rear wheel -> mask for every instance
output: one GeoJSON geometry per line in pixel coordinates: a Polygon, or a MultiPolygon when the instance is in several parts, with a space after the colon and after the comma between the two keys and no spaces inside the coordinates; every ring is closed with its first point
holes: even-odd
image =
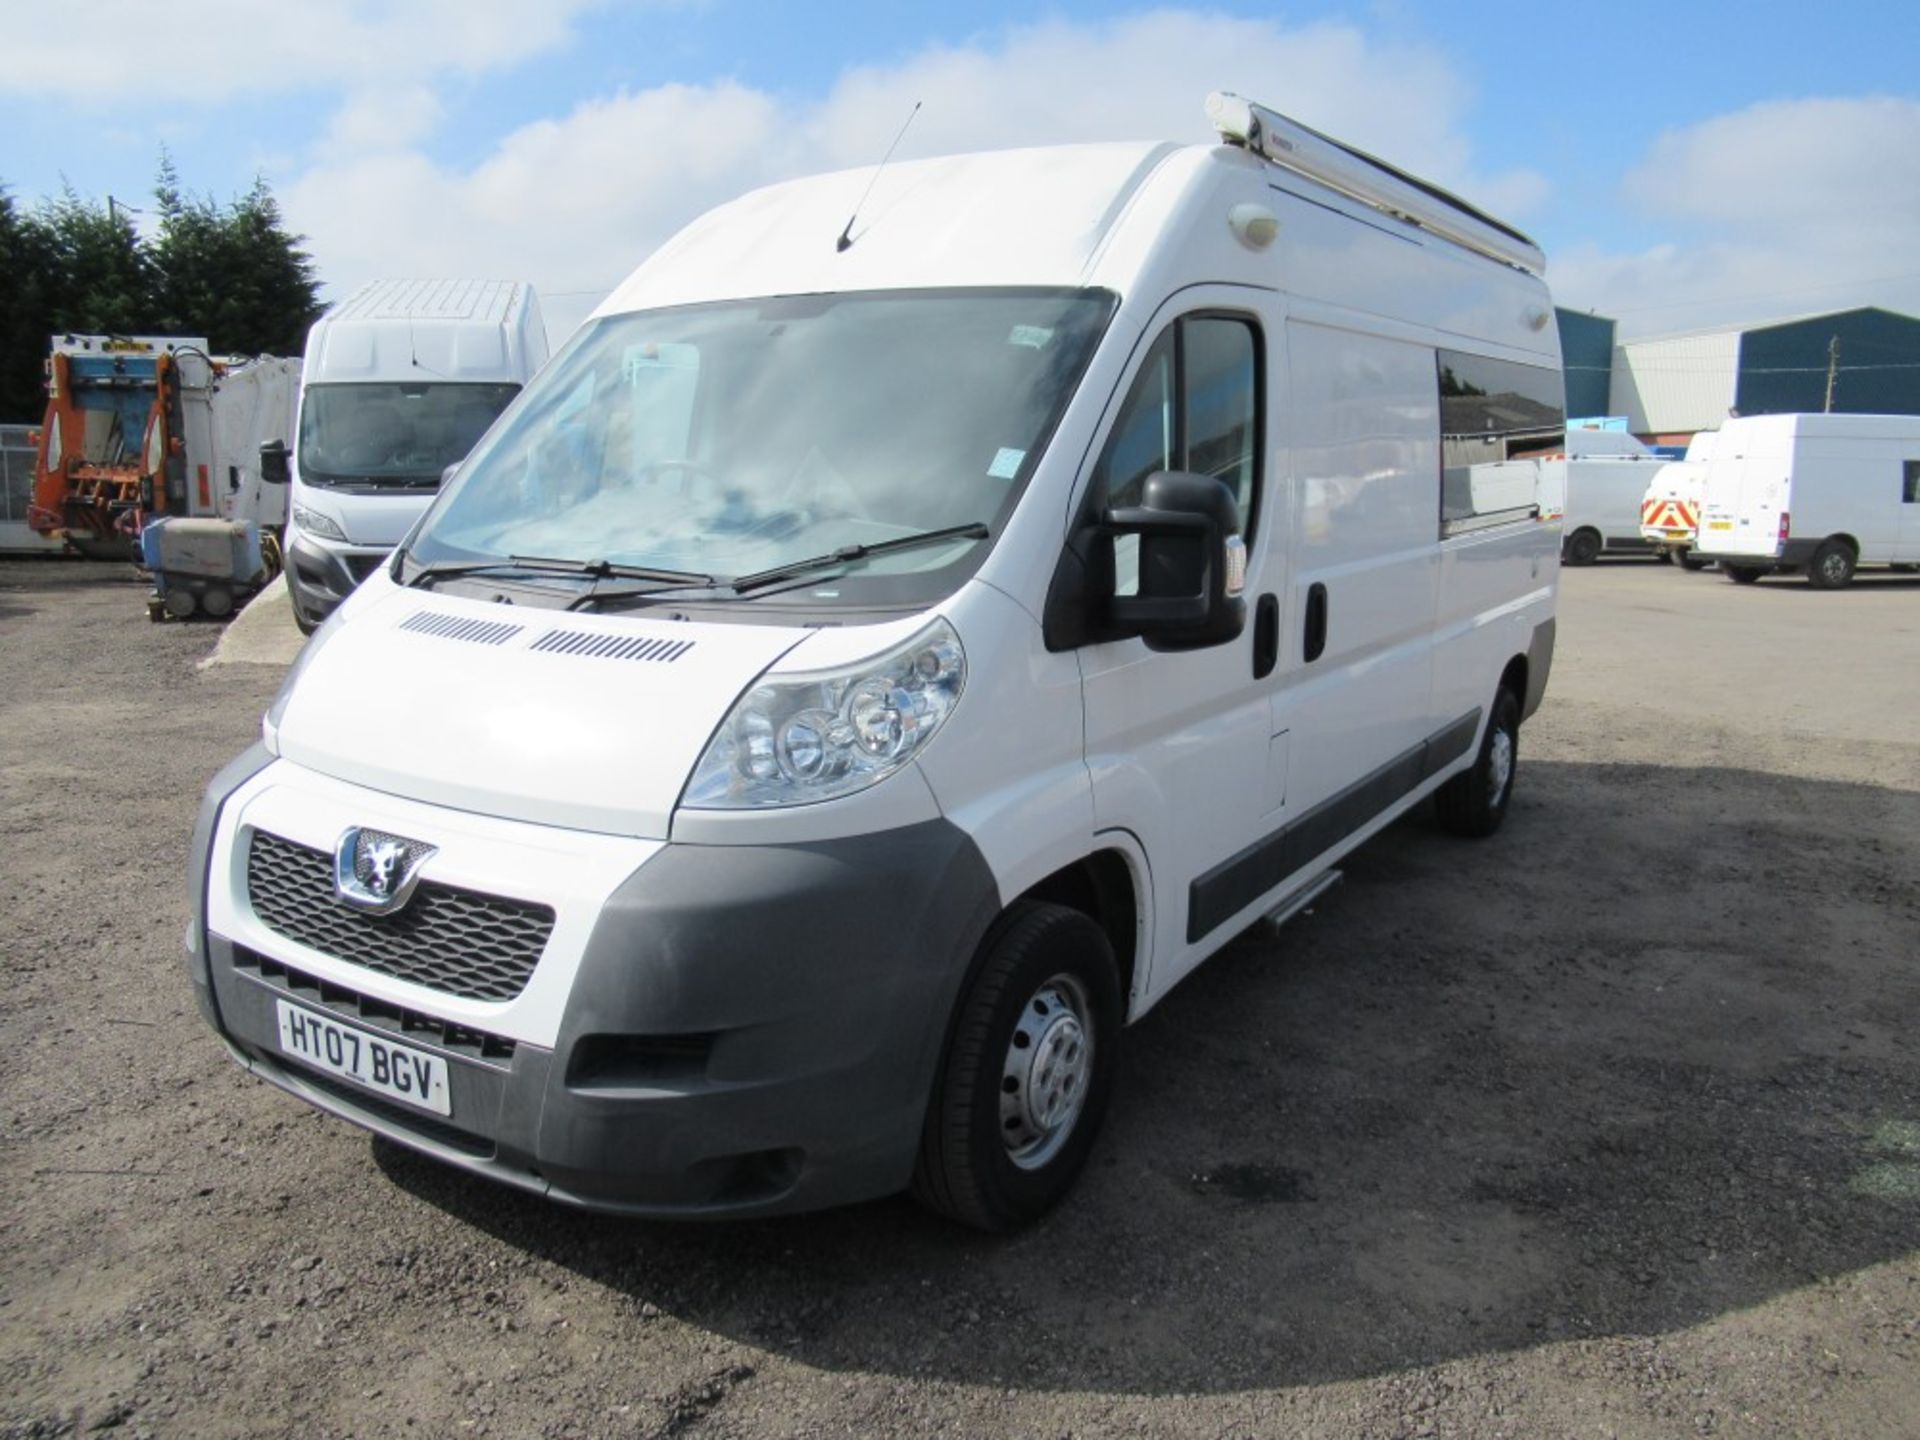
{"type": "Polygon", "coordinates": [[[1807,576],[1810,586],[1822,589],[1836,589],[1845,587],[1853,578],[1857,557],[1852,547],[1842,540],[1829,539],[1817,549],[1808,565],[1807,576]]]}
{"type": "Polygon", "coordinates": [[[1497,691],[1476,763],[1441,786],[1436,793],[1437,816],[1442,828],[1453,834],[1475,839],[1490,836],[1500,828],[1509,804],[1517,768],[1520,703],[1512,691],[1504,687],[1497,691]]]}
{"type": "Polygon", "coordinates": [[[1676,548],[1673,553],[1676,563],[1685,570],[1691,572],[1695,572],[1705,569],[1708,562],[1695,556],[1691,548],[1676,548]]]}
{"type": "Polygon", "coordinates": [[[1080,910],[1025,900],[1011,907],[985,941],[986,953],[961,1005],[929,1111],[913,1182],[916,1199],[950,1218],[990,1231],[1011,1231],[1041,1216],[1064,1195],[1085,1163],[1110,1096],[1123,1013],[1117,966],[1105,932],[1080,910]]]}
{"type": "Polygon", "coordinates": [[[1565,560],[1567,564],[1577,566],[1591,565],[1598,559],[1602,549],[1602,538],[1596,530],[1582,528],[1568,538],[1565,548],[1565,560]]]}
{"type": "Polygon", "coordinates": [[[1722,563],[1721,570],[1731,582],[1742,585],[1755,583],[1765,571],[1756,567],[1732,565],[1722,563]]]}

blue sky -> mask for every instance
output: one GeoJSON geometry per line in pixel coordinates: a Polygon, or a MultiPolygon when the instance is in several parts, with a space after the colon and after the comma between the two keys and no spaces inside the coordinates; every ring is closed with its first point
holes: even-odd
{"type": "Polygon", "coordinates": [[[0,76],[0,182],[28,201],[62,185],[144,204],[163,142],[191,188],[230,196],[264,173],[335,291],[378,274],[511,274],[533,279],[549,297],[549,321],[563,330],[692,213],[757,183],[876,157],[916,98],[927,102],[902,155],[1076,138],[1208,138],[1200,104],[1208,88],[1235,88],[1450,185],[1534,233],[1548,250],[1557,299],[1620,316],[1627,331],[1656,332],[1870,302],[1920,313],[1920,8],[1889,3],[1715,7],[1628,0],[1577,8],[1524,4],[1161,7],[769,3],[765,0],[457,0],[156,3],[92,0],[83,13],[41,0],[5,0],[0,21],[13,53],[0,76]]]}

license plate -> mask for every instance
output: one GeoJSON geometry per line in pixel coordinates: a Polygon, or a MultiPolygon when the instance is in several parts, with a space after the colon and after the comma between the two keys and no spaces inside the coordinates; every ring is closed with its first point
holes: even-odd
{"type": "Polygon", "coordinates": [[[445,1116],[451,1114],[446,1063],[442,1058],[394,1043],[283,1000],[276,1000],[279,1043],[283,1053],[396,1101],[445,1116]]]}

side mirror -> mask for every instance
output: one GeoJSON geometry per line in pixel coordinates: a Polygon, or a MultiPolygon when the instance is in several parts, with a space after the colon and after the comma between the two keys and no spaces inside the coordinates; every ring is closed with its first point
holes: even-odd
{"type": "Polygon", "coordinates": [[[290,467],[288,450],[284,441],[277,439],[263,442],[259,450],[260,473],[262,481],[267,483],[284,484],[290,482],[290,467]]]}
{"type": "Polygon", "coordinates": [[[1137,593],[1109,595],[1106,616],[1114,630],[1140,636],[1157,649],[1201,648],[1235,639],[1245,627],[1246,605],[1241,593],[1245,576],[1245,545],[1239,534],[1238,505],[1230,488],[1217,478],[1188,472],[1157,472],[1146,479],[1141,506],[1106,513],[1101,528],[1117,547],[1133,536],[1137,545],[1137,593]]]}

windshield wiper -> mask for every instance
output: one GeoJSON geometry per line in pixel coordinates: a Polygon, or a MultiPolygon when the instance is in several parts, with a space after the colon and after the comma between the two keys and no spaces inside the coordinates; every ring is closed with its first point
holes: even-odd
{"type": "Polygon", "coordinates": [[[788,563],[736,578],[729,583],[734,592],[743,594],[786,579],[836,567],[873,556],[897,552],[957,539],[984,539],[991,533],[986,523],[977,521],[876,542],[844,546],[834,551],[788,563]]]}
{"type": "Polygon", "coordinates": [[[676,585],[713,585],[714,577],[704,574],[619,564],[603,559],[584,561],[557,558],[513,555],[505,558],[478,561],[416,562],[419,567],[407,585],[420,588],[425,581],[477,574],[517,572],[577,576],[591,580],[614,579],[655,582],[676,585]]]}

